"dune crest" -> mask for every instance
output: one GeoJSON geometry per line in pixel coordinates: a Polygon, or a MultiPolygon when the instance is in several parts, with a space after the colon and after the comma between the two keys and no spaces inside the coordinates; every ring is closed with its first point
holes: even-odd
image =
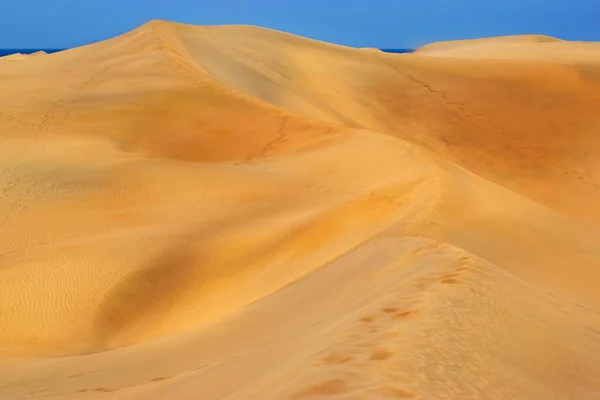
{"type": "Polygon", "coordinates": [[[185,399],[257,399],[377,398],[384,399],[594,399],[600,392],[600,230],[600,169],[595,152],[600,86],[595,44],[578,44],[541,36],[512,37],[432,45],[406,56],[333,45],[271,30],[244,26],[201,27],[154,20],[121,36],[72,50],[0,63],[0,277],[0,399],[44,398],[185,399]],[[563,50],[579,56],[566,60],[563,50]]]}

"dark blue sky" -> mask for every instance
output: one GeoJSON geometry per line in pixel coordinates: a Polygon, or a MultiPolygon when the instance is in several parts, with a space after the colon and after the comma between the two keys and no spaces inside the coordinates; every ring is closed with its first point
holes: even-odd
{"type": "Polygon", "coordinates": [[[361,47],[397,48],[414,47],[434,41],[512,34],[537,33],[546,34],[570,40],[600,41],[600,0],[186,0],[0,0],[0,48],[66,48],[101,40],[126,32],[152,19],[162,19],[203,25],[226,24],[247,24],[268,27],[335,43],[361,47]]]}

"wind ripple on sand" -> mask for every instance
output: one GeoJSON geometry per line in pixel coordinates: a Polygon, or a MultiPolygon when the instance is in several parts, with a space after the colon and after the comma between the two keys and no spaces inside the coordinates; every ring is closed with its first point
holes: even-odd
{"type": "Polygon", "coordinates": [[[0,63],[0,195],[0,395],[1,399],[86,398],[145,399],[261,399],[597,399],[600,392],[600,320],[598,223],[598,172],[593,131],[599,125],[595,47],[539,37],[516,37],[429,46],[412,55],[394,55],[327,44],[269,30],[244,26],[200,27],[154,21],[119,37],[59,53],[0,63]],[[560,47],[574,57],[553,56],[560,47]]]}

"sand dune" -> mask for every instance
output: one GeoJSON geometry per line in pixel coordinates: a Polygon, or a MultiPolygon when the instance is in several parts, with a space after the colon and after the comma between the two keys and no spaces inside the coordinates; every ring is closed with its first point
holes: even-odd
{"type": "Polygon", "coordinates": [[[561,61],[567,65],[576,64],[583,64],[583,68],[593,68],[600,60],[598,53],[600,44],[592,42],[568,42],[549,37],[536,35],[506,37],[435,43],[416,50],[419,55],[425,55],[437,57],[443,57],[475,59],[508,60],[535,60],[556,63],[561,61]]]}
{"type": "Polygon", "coordinates": [[[526,45],[531,44],[536,45],[544,43],[553,43],[562,41],[560,39],[544,35],[511,35],[503,36],[451,41],[439,42],[428,44],[414,51],[422,54],[423,53],[448,50],[467,49],[473,50],[473,47],[482,46],[488,47],[502,45],[526,45]]]}
{"type": "Polygon", "coordinates": [[[0,236],[0,398],[229,399],[596,399],[600,394],[600,234],[600,167],[596,160],[600,79],[596,44],[573,43],[540,36],[499,38],[431,45],[414,54],[394,54],[337,46],[266,29],[244,26],[201,27],[154,21],[117,38],[67,51],[0,64],[0,236]]]}
{"type": "Polygon", "coordinates": [[[13,53],[15,54],[11,54],[0,57],[0,63],[4,63],[8,62],[17,61],[27,58],[27,55],[20,53],[13,53]]]}
{"type": "Polygon", "coordinates": [[[15,53],[0,57],[0,63],[3,63],[13,61],[17,61],[25,59],[29,57],[37,57],[42,56],[48,54],[44,51],[39,51],[29,54],[15,53]]]}

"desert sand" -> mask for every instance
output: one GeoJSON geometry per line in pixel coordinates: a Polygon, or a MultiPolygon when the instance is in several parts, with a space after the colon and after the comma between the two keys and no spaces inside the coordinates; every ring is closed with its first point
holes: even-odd
{"type": "Polygon", "coordinates": [[[154,20],[120,37],[63,52],[0,63],[0,300],[0,399],[530,399],[600,399],[600,146],[600,44],[566,42],[536,35],[434,44],[412,54],[392,54],[333,45],[248,25],[199,27],[154,20]]]}

